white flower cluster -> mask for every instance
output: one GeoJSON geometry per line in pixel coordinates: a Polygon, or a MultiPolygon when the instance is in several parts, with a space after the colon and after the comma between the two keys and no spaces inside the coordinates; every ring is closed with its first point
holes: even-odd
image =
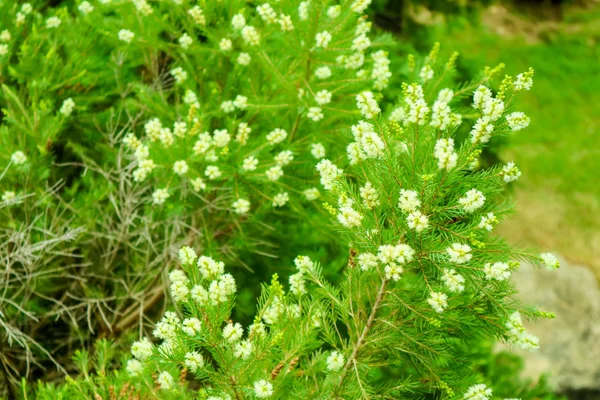
{"type": "Polygon", "coordinates": [[[448,297],[445,293],[433,292],[434,291],[430,292],[430,296],[427,300],[428,304],[438,313],[442,313],[448,306],[448,305],[447,301],[448,297]]]}
{"type": "Polygon", "coordinates": [[[398,206],[401,210],[408,214],[406,221],[409,228],[415,230],[418,234],[429,227],[429,218],[420,211],[419,209],[421,202],[418,197],[418,193],[412,190],[401,189],[398,206]]]}
{"type": "Polygon", "coordinates": [[[333,187],[336,180],[343,174],[343,170],[339,168],[329,160],[323,159],[317,164],[316,168],[320,175],[320,181],[326,190],[331,190],[333,187]]]}
{"type": "Polygon", "coordinates": [[[484,270],[485,278],[489,280],[493,279],[499,281],[503,281],[509,279],[511,275],[511,271],[510,267],[507,263],[501,262],[496,262],[494,263],[486,263],[484,266],[484,270]]]}
{"type": "Polygon", "coordinates": [[[360,226],[363,216],[357,211],[353,207],[353,201],[348,198],[340,198],[339,203],[339,212],[337,218],[340,223],[347,228],[352,228],[360,226]]]}
{"type": "Polygon", "coordinates": [[[352,131],[355,141],[351,143],[347,146],[347,153],[351,166],[365,159],[378,158],[384,154],[385,144],[379,135],[374,130],[374,126],[364,121],[360,121],[357,125],[352,126],[352,131]]]}
{"type": "Polygon", "coordinates": [[[446,251],[449,256],[449,262],[457,264],[464,264],[468,262],[472,259],[471,248],[469,245],[457,243],[455,243],[446,249],[446,251]]]}
{"type": "Polygon", "coordinates": [[[452,90],[447,88],[440,91],[437,98],[432,107],[432,113],[430,125],[441,130],[445,130],[460,125],[462,118],[459,114],[454,114],[449,106],[449,103],[452,99],[454,94],[452,90]]]}
{"type": "Polygon", "coordinates": [[[438,169],[444,169],[449,171],[456,167],[458,158],[458,154],[454,151],[454,141],[451,137],[446,139],[442,138],[437,140],[434,150],[434,156],[438,162],[438,169]]]}
{"type": "Polygon", "coordinates": [[[464,395],[462,399],[469,400],[489,400],[492,396],[492,390],[484,384],[477,384],[470,387],[464,395]]]}
{"type": "Polygon", "coordinates": [[[372,119],[376,117],[381,111],[377,102],[374,97],[373,93],[369,91],[364,91],[356,96],[357,106],[361,113],[365,118],[372,119]]]}
{"type": "MultiPolygon", "coordinates": [[[[403,271],[402,265],[412,262],[414,258],[415,252],[409,245],[400,243],[395,245],[383,245],[378,247],[377,258],[384,266],[385,279],[397,281],[402,277],[400,275],[403,271]]],[[[360,265],[362,270],[368,269],[366,265],[360,265]]],[[[367,256],[364,260],[368,262],[372,262],[367,256]]]]}
{"type": "Polygon", "coordinates": [[[477,210],[481,208],[485,203],[485,196],[479,191],[475,189],[471,189],[466,193],[464,197],[461,197],[458,201],[459,205],[468,213],[473,213],[477,210]]]}
{"type": "Polygon", "coordinates": [[[527,350],[533,350],[539,348],[539,339],[536,337],[528,333],[525,329],[522,322],[522,318],[519,312],[514,312],[509,318],[505,325],[508,329],[508,339],[509,343],[513,344],[527,350]]]}
{"type": "Polygon", "coordinates": [[[419,125],[424,125],[426,122],[428,114],[430,110],[424,98],[423,88],[419,85],[414,83],[407,86],[404,91],[405,98],[404,100],[409,109],[404,111],[405,116],[404,120],[404,124],[412,123],[419,125]]]}

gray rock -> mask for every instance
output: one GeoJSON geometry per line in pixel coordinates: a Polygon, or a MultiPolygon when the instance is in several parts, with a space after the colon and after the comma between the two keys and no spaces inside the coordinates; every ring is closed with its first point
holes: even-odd
{"type": "Polygon", "coordinates": [[[555,389],[562,392],[586,390],[600,391],[600,287],[596,278],[589,268],[582,266],[569,264],[561,258],[561,267],[557,270],[551,271],[524,265],[512,276],[520,292],[519,298],[527,304],[538,305],[541,310],[554,312],[557,318],[552,320],[542,320],[526,325],[528,331],[540,338],[540,349],[533,352],[517,352],[525,358],[526,368],[523,375],[535,381],[543,372],[550,372],[551,376],[549,382],[555,389]]]}

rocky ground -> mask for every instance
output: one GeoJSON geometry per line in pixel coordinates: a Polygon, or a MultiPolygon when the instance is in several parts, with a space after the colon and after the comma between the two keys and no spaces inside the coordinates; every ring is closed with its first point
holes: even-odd
{"type": "Polygon", "coordinates": [[[536,304],[543,310],[556,313],[556,319],[539,321],[529,324],[528,330],[540,338],[540,349],[535,352],[524,352],[520,353],[525,359],[526,367],[524,374],[527,378],[536,379],[543,373],[550,372],[549,382],[557,391],[568,395],[569,399],[587,400],[600,399],[600,287],[594,273],[587,267],[568,263],[561,259],[561,268],[555,271],[548,271],[544,269],[537,269],[529,265],[523,265],[519,271],[514,274],[514,279],[520,292],[521,299],[528,304],[536,304]]]}

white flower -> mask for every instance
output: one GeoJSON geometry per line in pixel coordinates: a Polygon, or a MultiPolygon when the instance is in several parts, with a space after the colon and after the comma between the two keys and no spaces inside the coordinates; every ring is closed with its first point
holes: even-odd
{"type": "Polygon", "coordinates": [[[241,65],[249,65],[251,60],[250,54],[246,53],[240,53],[240,54],[237,59],[237,63],[241,65]]]}
{"type": "Polygon", "coordinates": [[[242,30],[242,37],[245,43],[254,46],[258,45],[260,42],[260,36],[258,32],[255,27],[249,26],[245,26],[242,30]]]}
{"type": "Polygon", "coordinates": [[[153,346],[151,342],[150,342],[148,338],[144,338],[140,341],[137,341],[132,344],[131,349],[132,354],[136,359],[140,361],[144,361],[149,358],[152,354],[152,350],[153,346]]]}
{"type": "Polygon", "coordinates": [[[143,365],[140,361],[133,359],[127,361],[126,369],[129,375],[134,376],[139,376],[143,371],[143,365]]]}
{"type": "Polygon", "coordinates": [[[193,43],[193,39],[186,33],[184,33],[179,39],[179,43],[180,45],[184,50],[189,48],[192,43],[193,43]]]}
{"type": "Polygon", "coordinates": [[[298,11],[299,19],[303,21],[308,19],[309,18],[309,14],[310,0],[308,1],[304,1],[299,4],[298,11]]]}
{"type": "Polygon", "coordinates": [[[320,143],[313,143],[315,144],[311,144],[311,153],[313,157],[317,159],[321,159],[325,157],[326,155],[326,151],[324,146],[320,143]]]}
{"type": "Polygon", "coordinates": [[[493,98],[495,99],[491,99],[485,103],[482,111],[484,116],[488,117],[491,121],[495,121],[501,117],[505,107],[503,100],[493,98]]]}
{"type": "Polygon", "coordinates": [[[540,255],[540,258],[547,269],[552,270],[557,269],[560,267],[560,263],[557,257],[551,253],[544,253],[540,255]]]}
{"type": "Polygon", "coordinates": [[[360,225],[363,217],[360,213],[352,208],[352,201],[344,201],[342,205],[339,210],[339,214],[337,216],[338,221],[347,228],[351,228],[356,227],[360,225]]]}
{"type": "Polygon", "coordinates": [[[239,109],[243,109],[247,108],[248,105],[247,100],[248,102],[248,98],[245,96],[239,95],[238,94],[233,102],[234,106],[239,109]]]}
{"type": "Polygon", "coordinates": [[[206,24],[206,20],[203,11],[198,5],[195,6],[188,10],[188,13],[192,18],[196,24],[200,25],[204,25],[206,24]]]}
{"type": "Polygon", "coordinates": [[[369,47],[370,47],[371,43],[370,39],[364,34],[362,34],[354,38],[351,49],[354,50],[358,52],[361,52],[365,50],[369,47]]]}
{"type": "Polygon", "coordinates": [[[536,337],[528,333],[523,325],[520,313],[515,311],[509,318],[505,325],[508,329],[508,342],[515,345],[527,350],[533,350],[539,348],[539,339],[536,337]]]}
{"type": "Polygon", "coordinates": [[[345,360],[343,355],[337,351],[333,351],[328,357],[326,361],[327,367],[328,370],[333,371],[338,371],[344,366],[345,360]]]}
{"type": "Polygon", "coordinates": [[[315,101],[320,105],[325,105],[331,102],[331,98],[332,96],[331,92],[330,92],[326,90],[322,90],[318,92],[317,92],[315,96],[315,101]]]}
{"type": "Polygon", "coordinates": [[[326,66],[322,67],[320,67],[315,70],[315,75],[317,78],[322,80],[331,77],[332,73],[330,68],[326,66]]]}
{"type": "Polygon", "coordinates": [[[494,126],[491,121],[488,117],[482,117],[477,120],[470,133],[471,137],[471,142],[474,144],[482,143],[486,143],[489,141],[494,128],[494,126]]]}
{"type": "Polygon", "coordinates": [[[314,269],[314,263],[309,257],[305,256],[297,256],[294,260],[295,265],[299,271],[304,273],[310,271],[314,269]]]}
{"type": "Polygon", "coordinates": [[[359,142],[362,149],[366,158],[377,158],[381,157],[384,153],[385,148],[385,144],[381,138],[372,130],[369,130],[364,132],[359,142]]]}
{"type": "Polygon", "coordinates": [[[398,263],[402,265],[411,262],[414,258],[415,251],[408,245],[404,244],[398,244],[394,245],[383,245],[378,247],[378,252],[377,256],[380,261],[384,264],[398,263]]]}
{"type": "Polygon", "coordinates": [[[462,399],[469,400],[489,400],[492,395],[492,390],[488,388],[485,384],[477,384],[470,387],[464,395],[462,399]]]}
{"type": "Polygon", "coordinates": [[[313,121],[316,122],[320,120],[324,117],[324,115],[321,108],[317,107],[310,107],[307,114],[307,117],[313,121]]]}
{"type": "Polygon", "coordinates": [[[263,379],[254,383],[254,389],[255,395],[259,398],[267,398],[272,396],[273,394],[273,385],[269,382],[263,379]]]}
{"type": "Polygon", "coordinates": [[[219,44],[219,48],[224,52],[231,51],[233,47],[233,44],[231,40],[226,38],[222,38],[219,44]]]}
{"type": "Polygon", "coordinates": [[[170,195],[167,189],[158,189],[154,191],[152,195],[153,203],[157,205],[162,205],[170,196],[170,195]]]}
{"type": "Polygon", "coordinates": [[[513,131],[518,131],[528,127],[530,122],[530,118],[526,116],[523,112],[514,112],[509,114],[505,117],[509,127],[513,131]]]}
{"type": "Polygon", "coordinates": [[[403,268],[397,264],[395,263],[391,263],[387,265],[386,265],[384,269],[385,275],[385,279],[388,280],[394,280],[396,283],[401,277],[401,273],[403,272],[403,268]]]}
{"type": "Polygon", "coordinates": [[[198,370],[203,368],[204,366],[204,361],[203,356],[199,353],[195,351],[190,352],[186,353],[185,358],[184,364],[192,373],[196,373],[198,370]]]}
{"type": "Polygon", "coordinates": [[[187,79],[188,75],[186,71],[185,71],[180,67],[176,67],[170,71],[172,76],[174,77],[176,83],[179,84],[183,83],[187,79]]]}
{"type": "Polygon", "coordinates": [[[420,211],[417,210],[410,213],[407,217],[407,224],[409,228],[414,230],[419,233],[428,228],[429,226],[429,221],[427,216],[423,215],[420,211]]]}
{"type": "Polygon", "coordinates": [[[337,179],[343,174],[343,170],[339,168],[329,160],[323,159],[317,164],[316,168],[320,175],[320,181],[326,190],[331,190],[336,179],[337,179]]]}
{"type": "Polygon", "coordinates": [[[208,165],[205,171],[205,176],[209,177],[208,178],[208,179],[213,180],[219,178],[222,174],[218,166],[208,165]]]}
{"type": "Polygon", "coordinates": [[[362,14],[367,8],[371,3],[372,0],[355,0],[350,7],[352,11],[353,11],[358,14],[362,14]]]}
{"type": "Polygon", "coordinates": [[[454,94],[453,90],[449,89],[450,88],[446,88],[441,90],[438,94],[437,101],[439,101],[445,103],[450,103],[453,98],[454,94]]]}
{"type": "Polygon", "coordinates": [[[318,189],[316,188],[310,188],[303,191],[303,194],[306,199],[306,200],[311,201],[318,199],[320,197],[320,193],[318,189]]]}
{"type": "Polygon", "coordinates": [[[435,292],[431,291],[433,292],[430,292],[430,297],[431,298],[427,299],[427,303],[438,313],[442,313],[447,307],[448,306],[447,301],[447,296],[445,293],[441,293],[435,292]]]}
{"type": "Polygon", "coordinates": [[[277,144],[283,141],[287,138],[287,132],[281,128],[277,128],[272,131],[266,136],[267,142],[272,145],[277,144]]]}
{"type": "Polygon", "coordinates": [[[287,15],[282,14],[279,20],[279,23],[283,31],[290,31],[294,30],[294,26],[291,17],[287,15]]]}
{"type": "Polygon", "coordinates": [[[466,192],[465,196],[459,199],[458,202],[463,208],[467,213],[472,213],[483,206],[485,202],[485,196],[479,191],[475,189],[472,189],[466,192]]]}
{"type": "Polygon", "coordinates": [[[194,191],[197,192],[201,191],[206,189],[206,184],[202,178],[198,177],[191,181],[192,186],[194,191]]]}
{"type": "Polygon", "coordinates": [[[199,334],[201,330],[201,321],[197,318],[188,318],[183,321],[182,325],[182,329],[187,335],[191,336],[195,336],[199,334]]]}
{"type": "Polygon", "coordinates": [[[492,99],[492,93],[490,89],[482,85],[475,90],[473,98],[474,99],[473,106],[474,108],[481,109],[492,99]]]}
{"type": "Polygon", "coordinates": [[[118,36],[119,40],[123,41],[127,43],[130,43],[133,39],[135,35],[132,31],[124,29],[123,29],[118,32],[118,36]]]}
{"type": "Polygon", "coordinates": [[[240,30],[246,25],[246,21],[244,16],[241,14],[237,14],[233,16],[231,23],[235,30],[240,30]]]}
{"type": "Polygon", "coordinates": [[[381,111],[376,101],[372,92],[366,91],[356,96],[357,106],[360,110],[361,114],[367,118],[371,119],[378,115],[381,111]]]}
{"type": "Polygon", "coordinates": [[[21,12],[26,15],[30,14],[33,10],[33,8],[30,3],[24,3],[21,8],[21,12]]]}
{"type": "Polygon", "coordinates": [[[484,266],[485,278],[489,280],[496,279],[494,280],[501,281],[506,280],[510,278],[511,274],[510,267],[507,263],[499,262],[493,263],[495,264],[487,263],[484,266]]]}
{"type": "Polygon", "coordinates": [[[398,205],[400,209],[407,213],[415,211],[420,207],[421,203],[418,197],[418,192],[411,190],[400,189],[400,195],[398,205]]]}
{"type": "Polygon", "coordinates": [[[455,243],[446,249],[446,251],[450,257],[449,261],[452,263],[461,264],[467,263],[472,259],[471,248],[469,245],[457,243],[455,243]]]}
{"type": "Polygon", "coordinates": [[[244,199],[237,199],[233,204],[232,203],[233,211],[238,214],[245,214],[249,212],[250,208],[250,203],[248,200],[244,199]]]}
{"type": "Polygon", "coordinates": [[[159,375],[157,379],[157,382],[161,390],[170,390],[174,388],[175,383],[174,379],[171,374],[166,371],[162,371],[159,375]]]}
{"type": "Polygon", "coordinates": [[[245,171],[252,171],[256,170],[259,161],[253,156],[249,156],[251,157],[248,157],[243,160],[242,169],[245,171]]]}
{"type": "Polygon", "coordinates": [[[209,298],[209,294],[206,290],[205,288],[200,285],[197,285],[192,288],[191,292],[191,296],[198,306],[202,306],[206,304],[207,303],[209,298]]]}
{"type": "Polygon", "coordinates": [[[15,151],[11,156],[11,160],[13,164],[18,165],[24,164],[27,160],[27,157],[24,152],[20,151],[15,151]]]}
{"type": "Polygon", "coordinates": [[[256,10],[263,21],[269,24],[276,22],[277,18],[277,14],[276,13],[273,9],[268,3],[264,3],[264,4],[257,6],[256,10]]]}
{"type": "Polygon", "coordinates": [[[241,359],[245,360],[249,358],[253,351],[253,345],[249,340],[245,340],[238,343],[234,346],[234,356],[241,359]]]}
{"type": "Polygon", "coordinates": [[[70,98],[69,98],[65,100],[64,101],[59,111],[62,114],[66,117],[70,116],[72,113],[75,107],[75,102],[70,98]]]}
{"type": "Polygon", "coordinates": [[[243,122],[238,125],[237,133],[235,139],[238,142],[242,145],[246,144],[250,134],[252,130],[248,125],[247,123],[243,122]]]}
{"type": "Polygon", "coordinates": [[[374,81],[374,88],[378,90],[383,90],[388,86],[389,82],[389,78],[391,78],[392,74],[389,68],[390,62],[388,57],[388,53],[383,50],[379,50],[371,55],[374,62],[371,77],[374,81]]]}
{"type": "Polygon", "coordinates": [[[293,161],[294,157],[292,151],[288,150],[286,150],[281,152],[274,157],[275,162],[280,166],[285,166],[289,164],[293,161]]]}
{"type": "Polygon", "coordinates": [[[322,31],[324,32],[317,33],[315,40],[316,40],[316,46],[318,47],[327,48],[328,45],[332,38],[331,34],[326,31],[322,31]]]}
{"type": "Polygon", "coordinates": [[[276,207],[283,207],[289,200],[289,196],[287,192],[282,192],[274,196],[273,201],[273,206],[276,207]]]}
{"type": "Polygon", "coordinates": [[[272,167],[265,172],[265,174],[268,180],[273,181],[277,181],[284,174],[282,169],[279,165],[272,167]]]}
{"type": "Polygon", "coordinates": [[[533,70],[530,70],[530,73],[524,73],[526,74],[521,73],[517,75],[515,81],[513,82],[514,90],[517,91],[523,91],[521,90],[529,91],[531,88],[533,84],[532,73],[533,75],[533,70]]]}
{"type": "Polygon", "coordinates": [[[79,11],[84,14],[88,14],[92,12],[94,8],[88,1],[83,1],[78,7],[79,11]]]}
{"type": "Polygon", "coordinates": [[[0,44],[0,56],[4,56],[4,55],[8,54],[9,48],[7,44],[0,44]]]}
{"type": "Polygon", "coordinates": [[[306,292],[305,283],[303,275],[305,275],[301,272],[298,272],[298,273],[290,275],[289,279],[290,289],[290,290],[293,294],[298,295],[305,294],[306,292]]]}
{"type": "Polygon", "coordinates": [[[464,284],[465,280],[463,276],[459,275],[454,269],[446,269],[442,277],[442,281],[449,291],[454,292],[462,292],[465,288],[464,284]]]}
{"type": "Polygon", "coordinates": [[[189,89],[185,91],[185,95],[183,97],[183,102],[186,104],[198,104],[198,96],[195,95],[197,94],[193,92],[189,89]]]}
{"type": "Polygon", "coordinates": [[[234,343],[240,340],[243,334],[243,329],[241,324],[237,323],[233,324],[234,323],[228,323],[223,329],[223,337],[226,341],[230,343],[234,343]]]}
{"type": "Polygon", "coordinates": [[[376,255],[366,252],[368,253],[362,253],[358,255],[357,260],[358,264],[361,269],[361,270],[366,271],[372,268],[376,268],[378,265],[378,260],[376,255]]]}
{"type": "Polygon", "coordinates": [[[434,72],[430,65],[426,65],[424,66],[423,66],[419,73],[419,77],[420,77],[422,82],[426,82],[432,79],[434,75],[434,72]]]}
{"type": "Polygon", "coordinates": [[[458,156],[454,149],[454,141],[451,137],[447,139],[438,139],[435,146],[434,153],[434,157],[438,160],[438,169],[444,169],[449,171],[457,166],[457,162],[458,156]]]}
{"type": "Polygon", "coordinates": [[[181,264],[186,265],[191,265],[195,262],[197,258],[197,254],[196,253],[192,248],[187,246],[183,246],[179,251],[179,257],[181,264]]]}
{"type": "Polygon", "coordinates": [[[371,210],[376,207],[378,207],[381,203],[378,197],[378,193],[376,189],[372,185],[370,182],[367,182],[364,187],[360,188],[360,195],[362,199],[364,204],[367,208],[371,210]]]}
{"type": "Polygon", "coordinates": [[[330,6],[327,10],[327,16],[332,19],[334,19],[340,16],[341,12],[341,7],[340,5],[336,5],[334,6],[330,6]]]}
{"type": "Polygon", "coordinates": [[[58,17],[54,16],[49,18],[46,21],[46,27],[49,28],[56,28],[60,26],[61,25],[61,21],[58,17]]]}
{"type": "Polygon", "coordinates": [[[185,283],[181,282],[179,283],[174,283],[170,286],[170,290],[171,296],[176,304],[187,300],[187,296],[189,295],[189,289],[185,283]]]}
{"type": "Polygon", "coordinates": [[[183,160],[179,160],[174,163],[174,165],[173,169],[176,174],[182,176],[186,174],[189,168],[187,162],[183,160]]]}
{"type": "Polygon", "coordinates": [[[229,100],[223,102],[220,107],[221,110],[226,113],[230,113],[234,111],[235,109],[235,107],[233,101],[229,100]]]}
{"type": "Polygon", "coordinates": [[[503,176],[503,180],[507,183],[515,181],[521,176],[521,173],[519,169],[515,166],[514,162],[509,162],[503,167],[501,172],[500,175],[503,176]]]}
{"type": "Polygon", "coordinates": [[[490,212],[486,216],[482,216],[480,223],[478,224],[478,228],[481,229],[485,229],[490,232],[493,228],[494,224],[498,224],[498,221],[494,214],[490,212]]]}

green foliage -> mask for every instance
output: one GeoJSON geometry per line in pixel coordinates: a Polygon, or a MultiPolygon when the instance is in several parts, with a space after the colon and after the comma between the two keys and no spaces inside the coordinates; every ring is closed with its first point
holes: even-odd
{"type": "Polygon", "coordinates": [[[49,398],[228,398],[262,397],[409,398],[458,398],[494,374],[468,375],[478,360],[470,350],[495,339],[534,348],[537,340],[525,332],[520,318],[545,317],[544,313],[518,304],[508,277],[521,260],[554,266],[552,257],[514,248],[488,232],[513,209],[503,195],[505,184],[521,175],[514,165],[477,168],[477,161],[491,136],[502,137],[529,124],[527,117],[511,112],[517,92],[529,89],[532,71],[496,83],[494,95],[486,86],[498,80],[500,68],[485,70],[470,82],[455,87],[456,54],[441,60],[438,43],[426,57],[389,55],[388,50],[407,51],[388,36],[370,35],[371,24],[363,14],[369,1],[287,1],[259,4],[242,1],[111,1],[26,5],[11,1],[0,4],[3,34],[0,61],[3,155],[0,248],[7,274],[2,277],[0,354],[6,394],[49,398]],[[133,359],[125,355],[133,339],[133,359]],[[253,326],[246,337],[241,326],[253,326]],[[46,383],[66,376],[64,383],[46,383]],[[150,333],[163,343],[151,343],[150,333]]]}

